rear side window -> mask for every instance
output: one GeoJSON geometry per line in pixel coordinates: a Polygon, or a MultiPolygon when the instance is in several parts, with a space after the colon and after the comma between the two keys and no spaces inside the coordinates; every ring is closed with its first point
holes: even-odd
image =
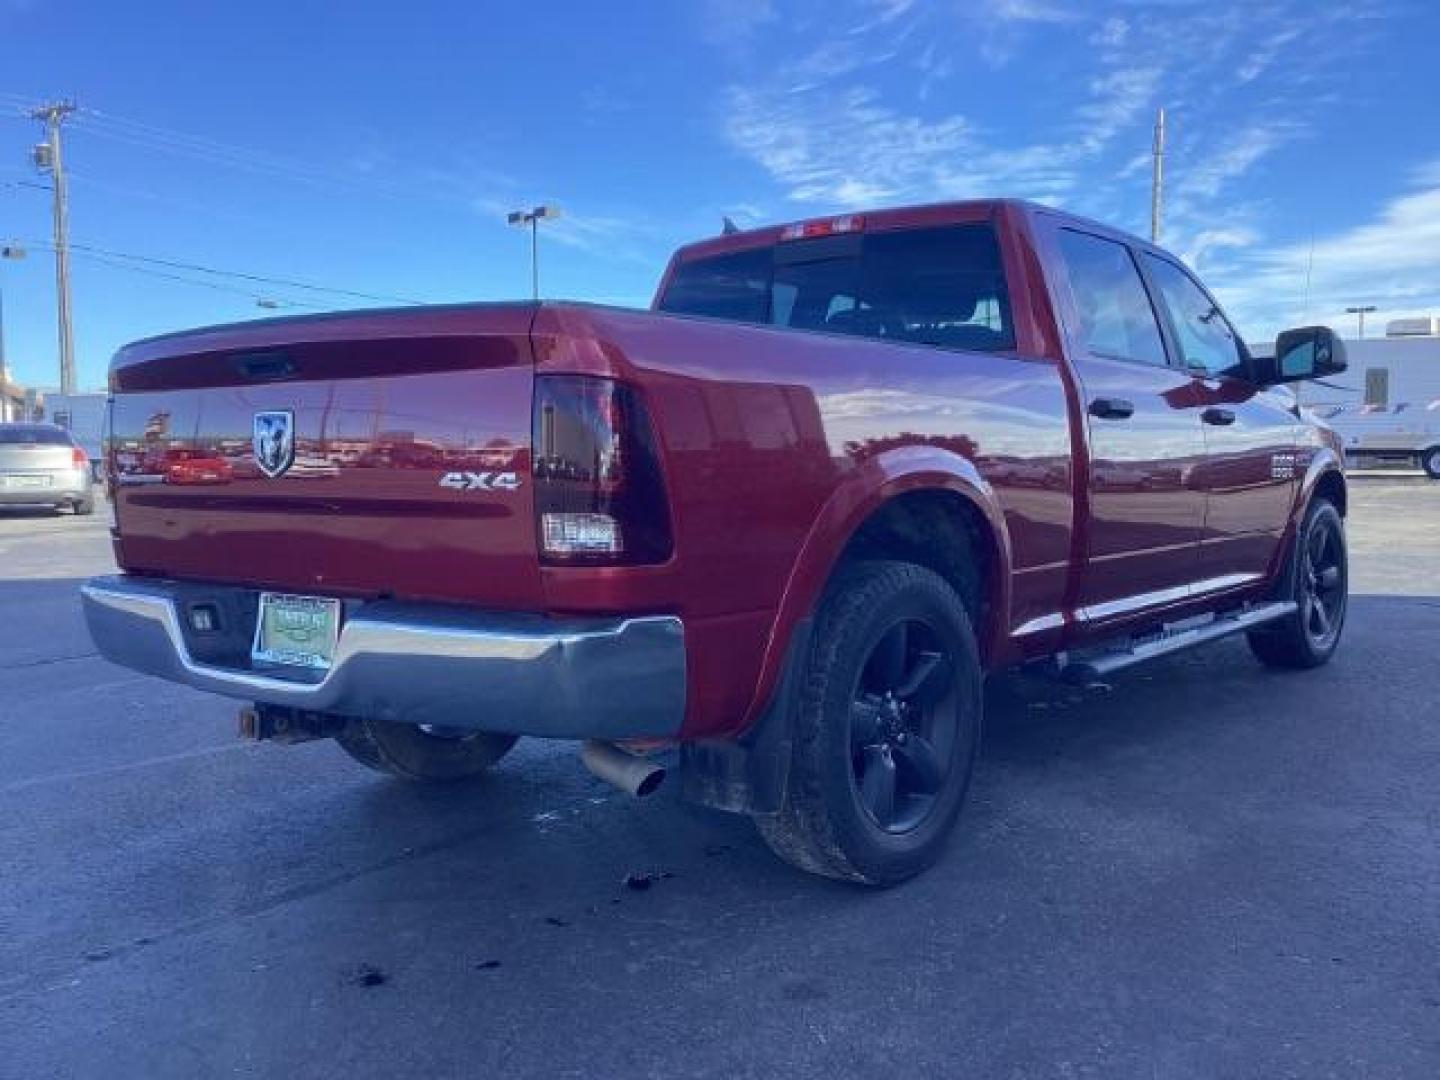
{"type": "Polygon", "coordinates": [[[770,317],[773,266],[770,249],[756,249],[682,263],[673,273],[660,305],[661,310],[752,323],[767,323],[770,317]]]}
{"type": "Polygon", "coordinates": [[[1202,370],[1208,375],[1246,376],[1246,364],[1238,339],[1218,307],[1184,270],[1172,263],[1147,252],[1144,257],[1147,267],[1169,313],[1186,367],[1202,370]]]}
{"type": "Polygon", "coordinates": [[[784,242],[776,246],[691,261],[678,266],[658,306],[663,311],[977,351],[1007,350],[1015,347],[1009,301],[997,239],[991,225],[980,223],[784,242]]]}
{"type": "Polygon", "coordinates": [[[1059,233],[1059,244],[1079,322],[1078,335],[1087,351],[1099,357],[1137,361],[1163,366],[1168,363],[1155,313],[1131,255],[1124,245],[1088,234],[1062,229],[1059,233]]]}
{"type": "Polygon", "coordinates": [[[63,446],[71,446],[72,442],[67,432],[62,429],[46,425],[13,424],[0,426],[0,444],[56,445],[63,446]]]}

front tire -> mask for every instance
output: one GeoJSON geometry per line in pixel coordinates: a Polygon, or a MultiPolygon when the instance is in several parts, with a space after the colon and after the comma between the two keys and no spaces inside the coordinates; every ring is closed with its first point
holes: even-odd
{"type": "Polygon", "coordinates": [[[969,786],[980,738],[982,710],[980,661],[971,620],[957,592],[938,574],[910,563],[861,562],[843,571],[823,600],[797,702],[790,777],[780,813],[756,819],[761,836],[778,856],[803,870],[829,877],[880,886],[896,885],[935,862],[956,821],[969,786]]]}
{"type": "Polygon", "coordinates": [[[1309,669],[1328,663],[1338,646],[1348,605],[1348,563],[1343,522],[1335,505],[1319,498],[1308,509],[1287,564],[1280,598],[1294,600],[1297,612],[1269,626],[1251,632],[1246,636],[1253,653],[1265,665],[1276,668],[1309,669]]]}
{"type": "Polygon", "coordinates": [[[512,748],[517,740],[517,736],[483,732],[462,732],[420,725],[351,719],[336,737],[337,743],[354,759],[369,768],[416,782],[452,782],[471,779],[486,772],[512,748]]]}
{"type": "Polygon", "coordinates": [[[1432,479],[1440,479],[1440,445],[1423,451],[1419,456],[1420,465],[1428,477],[1432,479]]]}

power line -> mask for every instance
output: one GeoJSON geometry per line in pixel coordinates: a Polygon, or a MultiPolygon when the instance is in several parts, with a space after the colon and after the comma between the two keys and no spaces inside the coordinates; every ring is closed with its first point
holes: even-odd
{"type": "Polygon", "coordinates": [[[319,305],[288,298],[277,298],[239,287],[216,282],[202,280],[136,265],[77,248],[74,252],[84,258],[114,268],[190,285],[241,296],[260,302],[265,301],[289,307],[305,307],[318,309],[319,305]]]}
{"type": "MultiPolygon", "coordinates": [[[[410,305],[421,305],[425,302],[412,298],[327,287],[305,282],[218,268],[199,264],[118,251],[81,243],[73,243],[69,246],[74,251],[108,259],[123,260],[288,288],[297,289],[321,294],[388,303],[400,303],[410,305]]],[[[35,246],[45,247],[44,242],[36,242],[35,246]]]]}
{"type": "Polygon", "coordinates": [[[190,156],[209,163],[224,165],[255,173],[323,187],[327,186],[352,192],[370,191],[393,197],[404,194],[404,185],[370,177],[363,177],[321,168],[302,160],[191,134],[93,109],[85,108],[76,119],[77,130],[137,146],[190,156]]]}

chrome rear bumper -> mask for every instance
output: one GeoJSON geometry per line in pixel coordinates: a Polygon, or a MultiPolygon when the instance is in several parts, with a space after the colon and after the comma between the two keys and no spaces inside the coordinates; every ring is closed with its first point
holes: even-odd
{"type": "Polygon", "coordinates": [[[89,631],[102,655],[117,664],[211,692],[257,702],[343,716],[560,738],[673,737],[682,725],[686,698],[683,624],[675,616],[593,619],[563,619],[475,611],[438,605],[377,601],[359,605],[343,624],[333,666],[319,678],[288,678],[265,672],[203,664],[193,659],[182,627],[176,587],[162,580],[112,576],[93,579],[81,588],[89,631]]]}

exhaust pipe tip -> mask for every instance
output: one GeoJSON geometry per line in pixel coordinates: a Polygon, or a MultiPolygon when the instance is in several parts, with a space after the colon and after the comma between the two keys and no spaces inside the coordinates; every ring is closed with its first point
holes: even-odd
{"type": "Polygon", "coordinates": [[[665,780],[666,769],[652,760],[632,753],[612,743],[599,740],[586,740],[581,749],[581,759],[588,770],[598,778],[637,798],[642,798],[654,793],[665,780]]]}

